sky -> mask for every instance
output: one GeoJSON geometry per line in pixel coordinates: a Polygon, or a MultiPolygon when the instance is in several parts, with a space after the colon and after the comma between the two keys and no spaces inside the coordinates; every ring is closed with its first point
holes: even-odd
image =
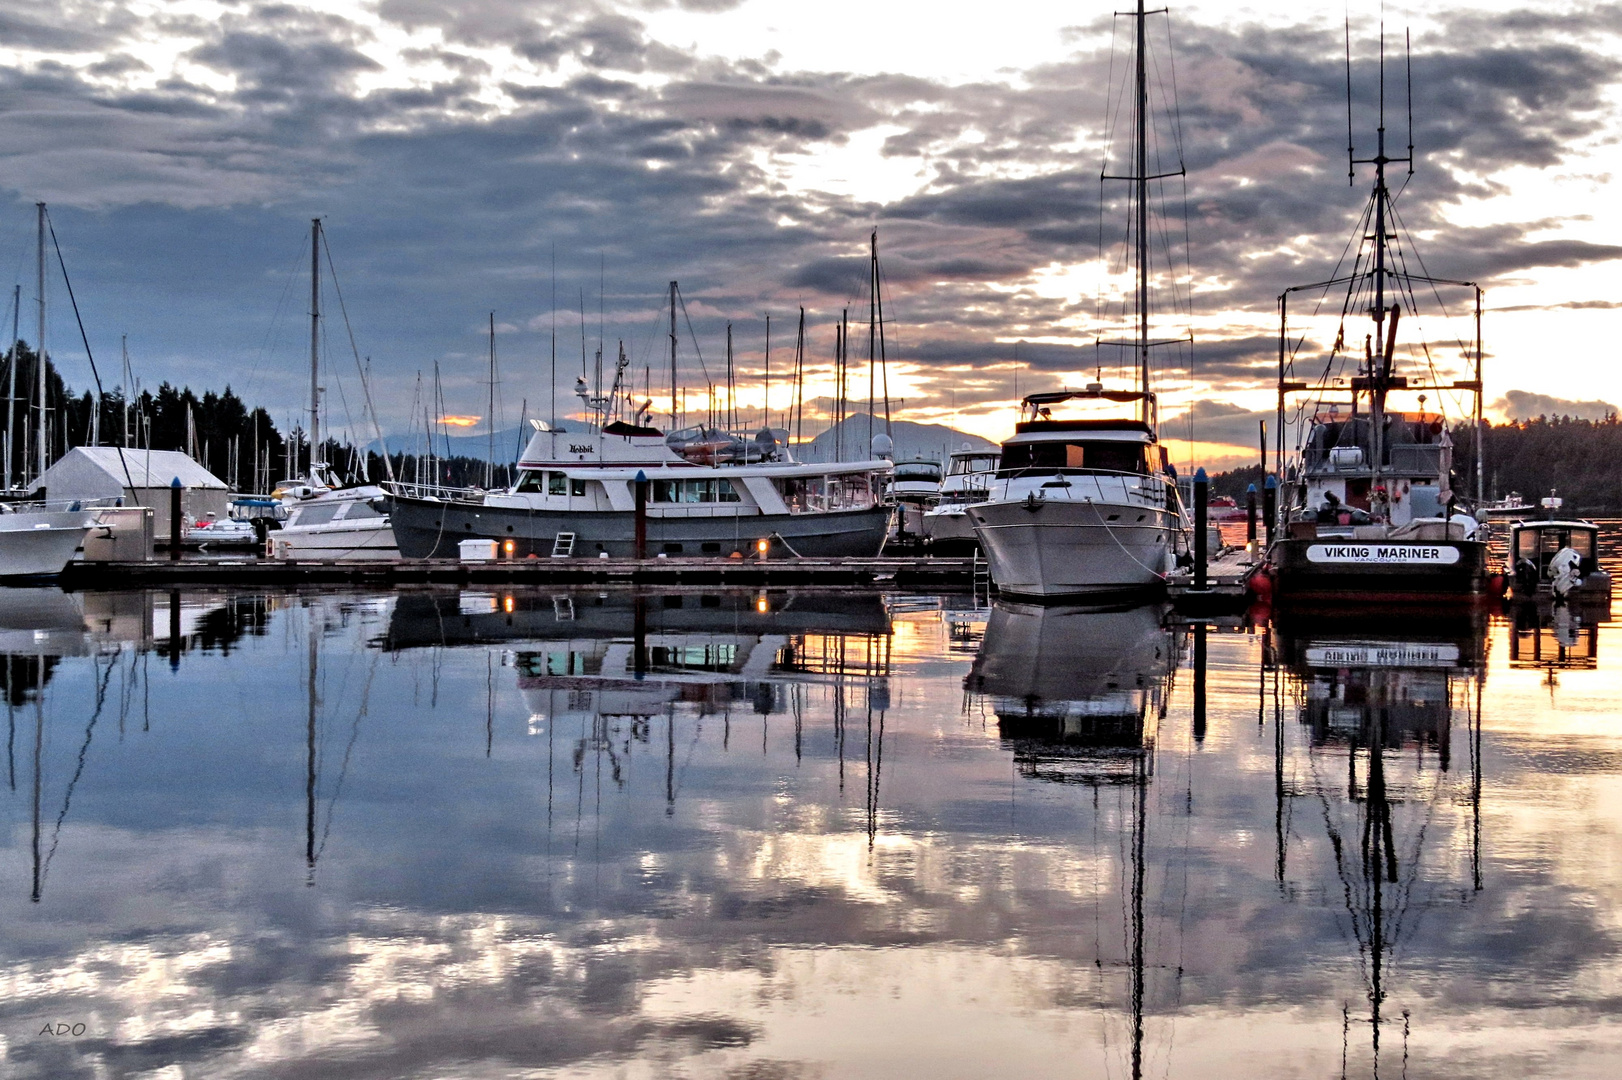
{"type": "MultiPolygon", "coordinates": [[[[45,201],[103,382],[118,383],[123,335],[136,379],[224,387],[293,421],[307,396],[309,219],[322,217],[349,326],[330,318],[325,333],[328,423],[360,433],[364,415],[356,357],[370,358],[372,392],[385,429],[403,434],[428,411],[485,423],[493,312],[500,426],[552,412],[553,328],[557,416],[573,412],[582,351],[625,349],[636,384],[651,381],[655,422],[668,421],[668,282],[682,283],[679,354],[689,419],[722,369],[730,321],[745,420],[760,423],[766,315],[772,315],[773,422],[785,407],[799,307],[806,308],[809,411],[815,420],[832,392],[833,324],[847,307],[853,322],[851,396],[866,400],[867,247],[876,228],[885,284],[887,377],[897,415],[1001,438],[1011,430],[1016,394],[1123,377],[1112,341],[1127,335],[1123,185],[1099,176],[1127,171],[1122,79],[1130,67],[1130,23],[1107,6],[1005,1],[994,13],[914,3],[552,0],[346,0],[324,4],[11,0],[0,13],[0,265],[22,289],[22,338],[34,341],[35,202],[45,201]],[[437,364],[445,406],[427,405],[437,364]]],[[[1608,362],[1622,333],[1622,214],[1606,190],[1619,159],[1622,4],[1494,3],[1403,8],[1307,2],[1180,6],[1149,19],[1153,168],[1178,174],[1155,184],[1153,337],[1191,342],[1156,350],[1155,386],[1173,456],[1215,466],[1248,461],[1277,376],[1278,294],[1335,275],[1373,182],[1366,164],[1347,182],[1346,20],[1350,20],[1353,143],[1372,157],[1384,17],[1388,147],[1400,157],[1415,143],[1415,174],[1394,166],[1405,246],[1431,275],[1484,286],[1486,414],[1494,420],[1554,411],[1596,416],[1622,400],[1622,367],[1608,362]]],[[[1440,289],[1404,325],[1404,356],[1436,365],[1440,378],[1467,377],[1471,297],[1440,289]]],[[[1339,318],[1341,295],[1296,294],[1291,341],[1299,375],[1315,376],[1337,332],[1355,346],[1366,321],[1339,318]]],[[[45,342],[76,388],[92,380],[53,250],[45,342]]],[[[1454,417],[1470,409],[1466,395],[1441,401],[1454,417]]]]}

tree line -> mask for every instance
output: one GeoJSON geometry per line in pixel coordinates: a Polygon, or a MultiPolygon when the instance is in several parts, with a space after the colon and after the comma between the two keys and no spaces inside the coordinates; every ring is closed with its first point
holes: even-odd
{"type": "MultiPolygon", "coordinates": [[[[156,390],[142,390],[127,401],[121,387],[104,387],[99,410],[91,390],[76,392],[65,383],[48,354],[45,360],[45,429],[48,464],[76,446],[98,445],[185,452],[237,491],[268,491],[276,482],[307,473],[310,447],[306,433],[297,427],[283,434],[265,408],[251,408],[229,387],[198,393],[163,381],[156,390]]],[[[0,405],[5,433],[0,436],[0,452],[10,443],[10,474],[4,487],[14,487],[37,474],[39,357],[21,340],[0,359],[0,402],[16,399],[0,405]]],[[[398,479],[456,487],[477,486],[485,481],[485,462],[460,455],[418,459],[415,455],[396,454],[390,462],[398,479]]],[[[323,440],[324,459],[339,478],[350,483],[380,482],[387,474],[381,455],[330,439],[323,440]]],[[[493,480],[498,486],[508,483],[511,467],[497,466],[493,480]]]]}

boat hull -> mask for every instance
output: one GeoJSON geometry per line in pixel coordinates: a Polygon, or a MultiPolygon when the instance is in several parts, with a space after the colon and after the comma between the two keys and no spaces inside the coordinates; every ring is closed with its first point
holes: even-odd
{"type": "MultiPolygon", "coordinates": [[[[558,512],[391,495],[389,517],[400,555],[407,558],[454,558],[462,540],[483,539],[514,543],[510,558],[551,557],[558,534],[573,533],[572,556],[635,557],[635,513],[620,511],[558,512]]],[[[810,557],[873,557],[881,552],[890,524],[890,508],[880,506],[857,510],[804,514],[662,517],[649,514],[646,520],[646,554],[676,557],[726,557],[735,553],[754,554],[758,540],[769,539],[771,554],[810,557]]]]}
{"type": "Polygon", "coordinates": [[[1033,500],[1026,499],[978,503],[967,509],[977,537],[986,555],[992,578],[1002,593],[1036,598],[1144,593],[1164,589],[1166,575],[1174,565],[1179,522],[1171,512],[1144,504],[1061,499],[1033,500]]]}
{"type": "Polygon", "coordinates": [[[1377,603],[1407,602],[1428,603],[1453,600],[1470,603],[1484,598],[1488,591],[1486,542],[1469,540],[1418,541],[1359,541],[1328,538],[1297,538],[1275,541],[1268,554],[1273,574],[1275,602],[1304,601],[1360,606],[1377,603]]]}
{"type": "Polygon", "coordinates": [[[34,579],[58,576],[73,559],[94,523],[94,514],[82,511],[24,512],[0,515],[0,579],[34,579]]]}
{"type": "Polygon", "coordinates": [[[923,531],[925,539],[933,552],[947,553],[960,551],[966,553],[978,549],[978,542],[972,522],[965,507],[959,506],[953,508],[933,511],[923,516],[923,531]]]}
{"type": "Polygon", "coordinates": [[[304,528],[294,527],[272,532],[268,539],[271,556],[281,559],[319,559],[392,560],[401,556],[388,519],[368,518],[349,525],[340,521],[329,525],[304,528]]]}

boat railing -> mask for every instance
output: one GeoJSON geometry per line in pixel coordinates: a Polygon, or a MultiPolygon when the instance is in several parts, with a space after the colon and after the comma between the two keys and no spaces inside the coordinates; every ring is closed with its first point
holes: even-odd
{"type": "Polygon", "coordinates": [[[434,484],[423,484],[399,481],[385,481],[380,484],[386,494],[423,500],[470,502],[481,502],[488,493],[483,489],[472,487],[458,487],[434,484]]]}
{"type": "Polygon", "coordinates": [[[1120,481],[1124,494],[1136,495],[1155,505],[1169,507],[1177,505],[1176,484],[1167,477],[1145,473],[1075,467],[1032,466],[999,472],[998,479],[1002,481],[1048,479],[1043,482],[1042,488],[1065,488],[1073,485],[1073,478],[1092,480],[1102,496],[1104,480],[1120,481]]]}
{"type": "Polygon", "coordinates": [[[124,505],[123,498],[75,499],[64,498],[54,499],[48,498],[42,499],[30,499],[0,503],[0,513],[37,512],[77,512],[90,510],[113,509],[124,505]]]}

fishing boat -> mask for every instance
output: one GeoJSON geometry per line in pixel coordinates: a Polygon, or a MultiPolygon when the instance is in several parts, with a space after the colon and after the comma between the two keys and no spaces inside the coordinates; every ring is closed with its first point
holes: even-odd
{"type": "Polygon", "coordinates": [[[1130,251],[1136,285],[1132,298],[1134,338],[1101,343],[1129,348],[1135,368],[1133,388],[1107,391],[1100,381],[1081,389],[1032,394],[1023,399],[1013,437],[1002,444],[999,467],[986,499],[967,510],[996,586],[1005,594],[1030,597],[1092,596],[1162,589],[1180,554],[1187,551],[1187,526],[1168,457],[1158,440],[1158,404],[1150,385],[1150,349],[1187,340],[1156,341],[1151,338],[1150,183],[1158,178],[1149,173],[1146,11],[1141,1],[1135,13],[1135,90],[1130,175],[1104,178],[1131,181],[1130,251]],[[1060,405],[1077,415],[1054,417],[1060,405]]]}
{"type": "Polygon", "coordinates": [[[922,517],[923,534],[932,551],[944,554],[959,550],[966,552],[977,547],[973,525],[967,513],[968,506],[986,499],[1000,459],[1000,450],[971,450],[966,447],[950,455],[945,475],[941,481],[939,498],[935,505],[925,511],[922,517]]]}
{"type": "MultiPolygon", "coordinates": [[[[1457,511],[1453,446],[1444,414],[1426,408],[1427,394],[1471,396],[1476,430],[1481,430],[1481,290],[1477,284],[1409,273],[1398,251],[1398,226],[1387,181],[1387,166],[1414,160],[1389,154],[1384,116],[1380,116],[1376,155],[1352,163],[1374,165],[1374,187],[1358,225],[1355,268],[1315,284],[1289,288],[1280,298],[1281,315],[1277,426],[1281,461],[1288,400],[1305,394],[1306,428],[1294,461],[1288,465],[1280,501],[1284,528],[1269,550],[1267,569],[1275,601],[1362,605],[1369,603],[1471,601],[1484,595],[1488,586],[1486,535],[1473,517],[1457,511]],[[1467,290],[1475,299],[1474,377],[1446,382],[1436,374],[1433,351],[1421,340],[1410,344],[1411,366],[1429,379],[1397,373],[1397,352],[1403,303],[1444,288],[1467,290]],[[1338,329],[1328,356],[1311,364],[1321,374],[1314,384],[1290,379],[1295,358],[1289,349],[1288,299],[1298,291],[1326,296],[1334,289],[1345,290],[1338,329]],[[1370,317],[1360,356],[1355,351],[1356,317],[1370,317]],[[1393,409],[1392,395],[1417,395],[1417,409],[1393,409]]],[[[1476,506],[1481,504],[1482,465],[1480,452],[1475,454],[1476,506]]]]}

